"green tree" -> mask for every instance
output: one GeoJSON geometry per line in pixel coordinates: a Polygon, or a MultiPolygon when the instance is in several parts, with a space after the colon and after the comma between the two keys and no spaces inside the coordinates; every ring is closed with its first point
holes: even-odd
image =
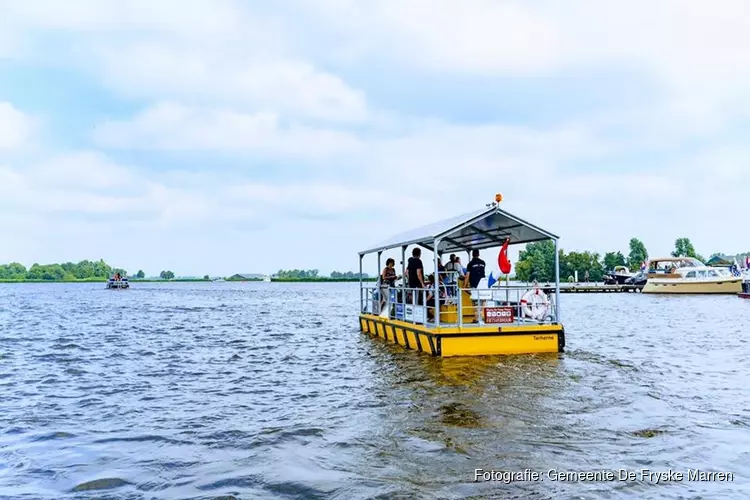
{"type": "Polygon", "coordinates": [[[293,279],[298,280],[311,279],[315,279],[319,278],[319,270],[315,269],[307,270],[294,269],[292,270],[279,270],[276,276],[281,279],[293,279]]]}
{"type": "Polygon", "coordinates": [[[704,261],[703,257],[696,253],[695,249],[692,243],[688,237],[684,237],[682,238],[677,238],[675,242],[675,250],[670,254],[674,257],[689,257],[704,261]]]}
{"type": "Polygon", "coordinates": [[[619,251],[617,252],[609,252],[605,254],[603,261],[603,266],[606,272],[607,271],[611,270],[618,266],[627,266],[626,260],[623,254],[619,251]]]}
{"type": "Polygon", "coordinates": [[[143,270],[139,270],[136,274],[135,277],[138,279],[143,279],[145,278],[145,274],[143,270]]]}
{"type": "Polygon", "coordinates": [[[637,238],[631,238],[629,245],[628,267],[633,271],[640,269],[641,264],[648,259],[648,253],[645,246],[642,241],[637,238]]]}
{"type": "Polygon", "coordinates": [[[51,281],[61,281],[66,279],[66,272],[60,264],[42,265],[36,263],[32,265],[27,274],[27,279],[51,281]]]}
{"type": "Polygon", "coordinates": [[[589,281],[602,281],[604,270],[598,253],[594,253],[587,251],[583,252],[571,252],[561,258],[561,276],[574,276],[577,270],[579,280],[583,280],[587,271],[589,274],[589,281]]]}
{"type": "MultiPolygon", "coordinates": [[[[555,257],[554,242],[549,240],[538,242],[526,244],[525,249],[520,251],[518,263],[516,265],[516,279],[526,282],[536,280],[540,282],[553,281],[555,278],[555,257]]],[[[561,263],[562,264],[563,251],[560,251],[561,263]]]]}
{"type": "Polygon", "coordinates": [[[25,279],[27,274],[27,269],[20,263],[15,262],[10,264],[0,265],[0,279],[9,280],[18,280],[25,279]]]}
{"type": "Polygon", "coordinates": [[[204,275],[203,279],[206,280],[210,280],[210,276],[208,275],[204,275]]]}
{"type": "Polygon", "coordinates": [[[126,274],[125,270],[118,269],[114,269],[102,260],[95,262],[87,260],[83,260],[77,263],[67,262],[60,264],[40,264],[36,263],[27,270],[24,266],[18,263],[13,263],[5,265],[0,265],[0,279],[6,279],[23,280],[21,279],[56,281],[68,280],[105,279],[109,277],[113,271],[118,271],[122,274],[126,274]]]}
{"type": "Polygon", "coordinates": [[[174,279],[175,276],[173,272],[171,271],[161,271],[159,276],[160,276],[161,279],[168,280],[174,279]]]}

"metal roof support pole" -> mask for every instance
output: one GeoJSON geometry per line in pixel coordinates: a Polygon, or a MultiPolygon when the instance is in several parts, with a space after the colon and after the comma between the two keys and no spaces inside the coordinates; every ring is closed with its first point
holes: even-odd
{"type": "Polygon", "coordinates": [[[435,269],[434,280],[434,291],[433,293],[435,314],[434,315],[435,320],[435,324],[439,329],[440,323],[440,286],[439,263],[438,265],[439,255],[438,251],[440,243],[440,239],[436,239],[434,242],[434,265],[435,269]]]}
{"type": "Polygon", "coordinates": [[[559,258],[558,241],[559,240],[555,239],[555,280],[555,318],[557,323],[560,324],[561,323],[560,314],[560,273],[560,265],[559,258]]]}
{"type": "Polygon", "coordinates": [[[401,258],[402,270],[402,288],[407,288],[408,282],[406,274],[407,273],[406,254],[407,245],[403,245],[401,249],[402,259],[401,258]]]}
{"type": "MultiPolygon", "coordinates": [[[[381,255],[383,251],[381,249],[377,254],[377,260],[378,280],[375,285],[378,285],[377,293],[378,291],[378,305],[382,304],[382,299],[379,294],[382,293],[382,283],[380,280],[380,276],[382,275],[381,260],[381,255]]],[[[378,306],[378,315],[382,312],[378,306]]]]}
{"type": "Polygon", "coordinates": [[[360,313],[364,312],[364,306],[363,285],[363,280],[362,276],[363,270],[363,256],[364,255],[360,254],[359,259],[359,277],[360,299],[360,313]]]}

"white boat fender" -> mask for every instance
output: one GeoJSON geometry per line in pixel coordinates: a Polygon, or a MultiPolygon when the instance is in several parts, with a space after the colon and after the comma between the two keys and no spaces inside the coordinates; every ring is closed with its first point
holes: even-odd
{"type": "Polygon", "coordinates": [[[547,295],[538,288],[534,288],[527,291],[522,297],[520,302],[524,316],[540,321],[546,317],[549,310],[550,303],[547,295]]]}

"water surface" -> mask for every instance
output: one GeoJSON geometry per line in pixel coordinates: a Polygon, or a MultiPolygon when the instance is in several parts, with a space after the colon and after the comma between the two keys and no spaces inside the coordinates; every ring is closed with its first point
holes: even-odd
{"type": "Polygon", "coordinates": [[[635,294],[563,294],[562,309],[568,344],[565,354],[475,358],[434,358],[366,337],[357,330],[358,292],[356,284],[207,283],[135,284],[128,291],[106,291],[103,284],[46,284],[0,285],[0,498],[312,498],[530,498],[534,499],[597,498],[750,498],[750,451],[750,302],[733,297],[664,297],[635,294]],[[734,482],[662,482],[640,480],[640,469],[687,472],[688,467],[734,473],[734,482]],[[639,473],[636,481],[578,482],[550,481],[549,469],[572,472],[625,469],[639,473]],[[474,482],[475,469],[537,472],[546,480],[537,482],[474,482]]]}

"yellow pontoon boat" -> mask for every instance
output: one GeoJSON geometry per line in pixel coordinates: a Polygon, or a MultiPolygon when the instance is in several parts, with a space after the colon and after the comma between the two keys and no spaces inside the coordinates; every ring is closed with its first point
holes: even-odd
{"type": "MultiPolygon", "coordinates": [[[[465,356],[557,352],[562,352],[565,345],[564,327],[560,322],[558,237],[500,209],[501,195],[496,195],[496,201],[483,210],[452,218],[398,235],[359,254],[361,276],[364,256],[377,253],[378,272],[382,273],[382,258],[388,250],[400,250],[402,275],[407,277],[407,249],[411,246],[422,247],[432,253],[431,262],[424,261],[424,269],[432,269],[443,290],[438,301],[439,307],[435,308],[434,288],[408,288],[406,280],[399,286],[366,285],[360,279],[360,330],[366,333],[409,348],[436,356],[465,356]],[[501,247],[507,240],[511,246],[544,240],[553,240],[555,248],[555,287],[524,286],[500,281],[493,284],[485,278],[474,288],[464,288],[455,271],[444,271],[437,260],[448,254],[466,252],[468,264],[473,251],[501,247]]],[[[485,261],[493,259],[491,252],[480,256],[485,261]]]]}

